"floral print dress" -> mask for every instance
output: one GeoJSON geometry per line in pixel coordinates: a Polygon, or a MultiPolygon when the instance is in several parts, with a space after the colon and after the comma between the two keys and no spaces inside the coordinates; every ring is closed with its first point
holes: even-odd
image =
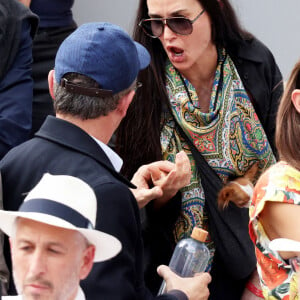
{"type": "Polygon", "coordinates": [[[257,267],[261,282],[264,298],[271,300],[276,299],[291,300],[298,299],[297,282],[297,277],[285,260],[281,258],[278,252],[270,249],[269,244],[270,242],[258,217],[264,208],[266,201],[279,202],[300,205],[300,172],[282,160],[270,168],[261,176],[256,185],[250,208],[250,236],[255,245],[255,250],[257,258],[257,267]]]}

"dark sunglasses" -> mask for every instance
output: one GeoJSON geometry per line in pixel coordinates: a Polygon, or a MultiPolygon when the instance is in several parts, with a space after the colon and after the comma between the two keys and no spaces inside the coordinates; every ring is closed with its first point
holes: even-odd
{"type": "Polygon", "coordinates": [[[138,25],[142,28],[145,33],[146,34],[152,38],[157,38],[161,36],[164,30],[165,25],[166,25],[175,33],[181,35],[188,35],[192,33],[193,29],[193,23],[205,12],[204,8],[193,20],[183,17],[156,18],[145,19],[141,20],[139,24],[138,25]]]}

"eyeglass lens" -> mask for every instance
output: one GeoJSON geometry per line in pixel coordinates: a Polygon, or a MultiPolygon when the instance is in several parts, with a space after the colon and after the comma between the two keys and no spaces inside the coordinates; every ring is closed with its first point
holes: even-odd
{"type": "MultiPolygon", "coordinates": [[[[173,17],[175,18],[170,18],[166,19],[166,23],[169,28],[174,32],[178,34],[185,35],[189,35],[192,31],[192,25],[191,21],[183,17],[173,17]]],[[[142,23],[143,27],[147,34],[151,36],[158,37],[163,33],[164,28],[164,24],[163,20],[159,19],[156,20],[154,19],[150,20],[146,20],[142,23]]]]}
{"type": "Polygon", "coordinates": [[[139,24],[143,29],[146,34],[153,38],[158,38],[163,33],[165,24],[174,32],[181,35],[188,35],[192,33],[193,29],[193,23],[205,12],[205,8],[192,20],[188,19],[184,17],[177,17],[163,18],[143,19],[139,24]]]}

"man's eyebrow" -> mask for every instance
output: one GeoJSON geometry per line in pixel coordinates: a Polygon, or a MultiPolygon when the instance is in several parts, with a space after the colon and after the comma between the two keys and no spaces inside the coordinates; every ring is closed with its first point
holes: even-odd
{"type": "MultiPolygon", "coordinates": [[[[52,247],[58,247],[62,249],[67,250],[67,247],[66,247],[61,243],[53,241],[48,241],[50,242],[46,242],[44,245],[52,247]]],[[[31,239],[23,238],[19,238],[17,241],[17,243],[24,243],[29,244],[33,244],[35,243],[30,240],[31,239]]]]}
{"type": "Polygon", "coordinates": [[[15,240],[17,241],[15,242],[20,243],[33,243],[31,241],[25,238],[19,238],[15,240]]]}

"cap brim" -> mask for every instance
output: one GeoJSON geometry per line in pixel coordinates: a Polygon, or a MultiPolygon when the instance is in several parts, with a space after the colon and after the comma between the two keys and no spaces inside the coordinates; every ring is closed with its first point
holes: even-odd
{"type": "Polygon", "coordinates": [[[300,252],[300,242],[294,240],[283,238],[279,238],[272,240],[269,245],[270,249],[277,251],[294,252],[300,252]]]}
{"type": "Polygon", "coordinates": [[[122,246],[119,240],[113,236],[98,230],[88,229],[82,228],[78,228],[68,222],[65,221],[60,218],[46,214],[38,213],[13,211],[6,211],[0,210],[0,227],[3,232],[9,236],[13,235],[13,229],[14,223],[17,217],[21,217],[43,223],[53,226],[72,230],[76,230],[82,233],[87,239],[90,243],[94,245],[96,249],[95,254],[94,261],[98,262],[107,260],[117,255],[121,250],[122,246]]]}
{"type": "Polygon", "coordinates": [[[146,48],[137,42],[134,42],[136,47],[139,59],[140,65],[140,70],[145,69],[150,63],[150,59],[151,61],[150,55],[146,48]]]}

